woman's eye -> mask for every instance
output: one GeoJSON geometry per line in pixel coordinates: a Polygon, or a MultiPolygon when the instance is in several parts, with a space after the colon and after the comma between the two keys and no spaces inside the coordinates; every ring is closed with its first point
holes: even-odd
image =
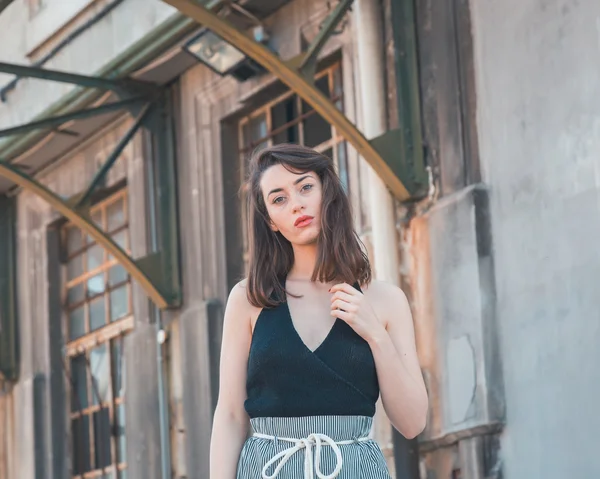
{"type": "Polygon", "coordinates": [[[277,204],[281,202],[282,200],[283,202],[283,197],[277,197],[273,200],[273,204],[277,204]]]}
{"type": "Polygon", "coordinates": [[[302,190],[308,190],[312,189],[313,185],[311,184],[305,184],[304,186],[303,184],[302,190]]]}

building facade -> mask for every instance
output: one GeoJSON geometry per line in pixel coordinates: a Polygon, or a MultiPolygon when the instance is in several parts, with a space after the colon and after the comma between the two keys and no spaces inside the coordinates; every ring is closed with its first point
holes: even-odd
{"type": "Polygon", "coordinates": [[[245,53],[243,40],[227,42],[196,22],[188,1],[98,0],[16,0],[0,4],[0,213],[0,479],[109,478],[208,478],[210,432],[217,391],[222,316],[230,288],[246,274],[247,250],[243,181],[250,151],[267,143],[294,142],[311,146],[331,157],[351,198],[357,230],[373,261],[376,276],[401,285],[411,301],[421,365],[431,400],[428,427],[417,440],[408,442],[395,433],[379,406],[374,430],[394,477],[410,479],[594,478],[600,471],[594,452],[597,345],[600,338],[598,287],[600,260],[596,241],[600,236],[600,124],[598,46],[599,5],[574,0],[490,2],[403,0],[332,2],[325,0],[252,0],[203,4],[261,47],[245,53]],[[250,55],[262,47],[275,55],[275,71],[250,55]],[[331,110],[338,112],[374,145],[375,153],[331,110]],[[387,176],[377,157],[394,166],[387,176]],[[302,65],[302,76],[285,76],[302,65]],[[314,63],[302,61],[315,48],[314,63]],[[406,196],[398,193],[399,182],[408,187],[406,196]],[[314,106],[324,99],[334,108],[314,106]]]}

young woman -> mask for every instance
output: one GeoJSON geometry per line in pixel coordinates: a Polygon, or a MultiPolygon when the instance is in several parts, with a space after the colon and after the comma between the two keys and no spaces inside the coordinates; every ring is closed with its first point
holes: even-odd
{"type": "Polygon", "coordinates": [[[368,437],[379,393],[390,422],[407,438],[413,438],[424,429],[429,402],[417,358],[411,313],[404,293],[393,285],[371,280],[370,264],[353,229],[351,209],[331,160],[312,150],[298,145],[282,144],[257,151],[250,160],[249,195],[250,229],[250,255],[249,276],[232,289],[225,312],[220,377],[220,392],[213,425],[210,458],[210,479],[384,479],[391,478],[379,445],[368,437]],[[253,433],[248,439],[248,417],[253,433]]]}

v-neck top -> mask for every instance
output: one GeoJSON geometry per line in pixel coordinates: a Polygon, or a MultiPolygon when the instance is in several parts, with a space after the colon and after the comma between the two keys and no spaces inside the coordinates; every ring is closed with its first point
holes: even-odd
{"type": "MultiPolygon", "coordinates": [[[[307,347],[294,327],[287,302],[282,302],[277,307],[262,310],[256,322],[251,343],[248,361],[245,408],[250,418],[261,417],[298,417],[327,415],[348,416],[352,415],[372,417],[375,413],[376,402],[379,396],[379,388],[373,355],[368,343],[341,319],[337,319],[323,342],[313,352],[307,347]]],[[[356,283],[354,287],[361,291],[356,283]]]]}

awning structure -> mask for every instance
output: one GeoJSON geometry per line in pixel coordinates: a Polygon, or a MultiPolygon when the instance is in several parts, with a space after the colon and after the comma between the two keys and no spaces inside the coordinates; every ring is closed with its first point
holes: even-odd
{"type": "MultiPolygon", "coordinates": [[[[128,143],[141,128],[149,129],[158,136],[163,128],[160,119],[165,103],[165,90],[160,86],[168,80],[155,71],[146,72],[141,78],[89,76],[0,62],[0,73],[77,85],[84,90],[80,102],[55,114],[43,115],[30,123],[0,130],[0,141],[7,136],[17,138],[16,147],[7,149],[0,145],[0,194],[16,185],[37,195],[89,235],[112,255],[142,287],[150,299],[161,309],[178,307],[181,303],[181,286],[178,279],[179,256],[176,223],[169,224],[161,250],[145,258],[134,259],[94,225],[89,215],[90,199],[128,143]],[[63,199],[38,181],[34,175],[48,164],[48,158],[58,158],[86,136],[117,119],[125,113],[132,115],[135,121],[108,157],[86,189],[74,198],[63,199]],[[27,147],[27,162],[18,160],[27,147]],[[29,134],[35,139],[25,141],[29,134]]],[[[231,6],[231,1],[211,0],[204,5],[190,0],[163,0],[186,16],[178,19],[177,35],[189,33],[198,27],[195,22],[210,30],[268,71],[297,94],[338,131],[377,172],[395,197],[404,201],[420,198],[427,183],[420,144],[407,147],[410,130],[420,125],[402,125],[401,129],[389,132],[376,139],[367,139],[331,101],[316,88],[313,81],[318,55],[352,5],[352,0],[341,0],[332,10],[306,51],[299,56],[288,60],[281,59],[264,45],[251,38],[245,33],[248,27],[242,21],[228,21],[216,12],[223,3],[231,6]]],[[[161,182],[161,204],[158,209],[176,222],[176,199],[174,165],[162,163],[164,174],[156,175],[161,182]]],[[[167,59],[161,71],[176,75],[195,63],[188,55],[183,54],[167,59]]],[[[256,17],[266,17],[282,6],[287,0],[246,2],[245,7],[256,5],[256,17]]],[[[415,92],[405,87],[403,94],[415,96],[415,92]]],[[[0,10],[7,1],[0,0],[0,10]]],[[[412,55],[402,55],[410,60],[412,55]]]]}
{"type": "MultiPolygon", "coordinates": [[[[156,120],[162,106],[164,91],[159,85],[132,79],[111,79],[74,74],[14,64],[0,63],[0,72],[26,77],[73,84],[86,88],[102,90],[105,101],[95,107],[79,109],[63,114],[40,119],[0,131],[0,138],[41,130],[55,136],[78,136],[91,128],[97,128],[128,112],[134,117],[135,121],[108,156],[86,189],[74,198],[64,199],[39,182],[34,176],[27,173],[24,169],[36,169],[36,163],[18,164],[0,158],[0,192],[16,185],[43,199],[67,219],[80,228],[111,254],[141,286],[152,301],[160,308],[177,307],[180,303],[180,291],[164,281],[169,275],[160,267],[161,263],[168,263],[162,255],[173,252],[163,251],[141,259],[134,259],[111,238],[96,226],[89,215],[90,203],[93,195],[128,144],[142,127],[152,130],[161,129],[156,120]],[[68,129],[60,129],[64,124],[73,123],[68,129]]],[[[176,193],[173,181],[170,191],[165,191],[164,200],[174,202],[176,193]]]]}

